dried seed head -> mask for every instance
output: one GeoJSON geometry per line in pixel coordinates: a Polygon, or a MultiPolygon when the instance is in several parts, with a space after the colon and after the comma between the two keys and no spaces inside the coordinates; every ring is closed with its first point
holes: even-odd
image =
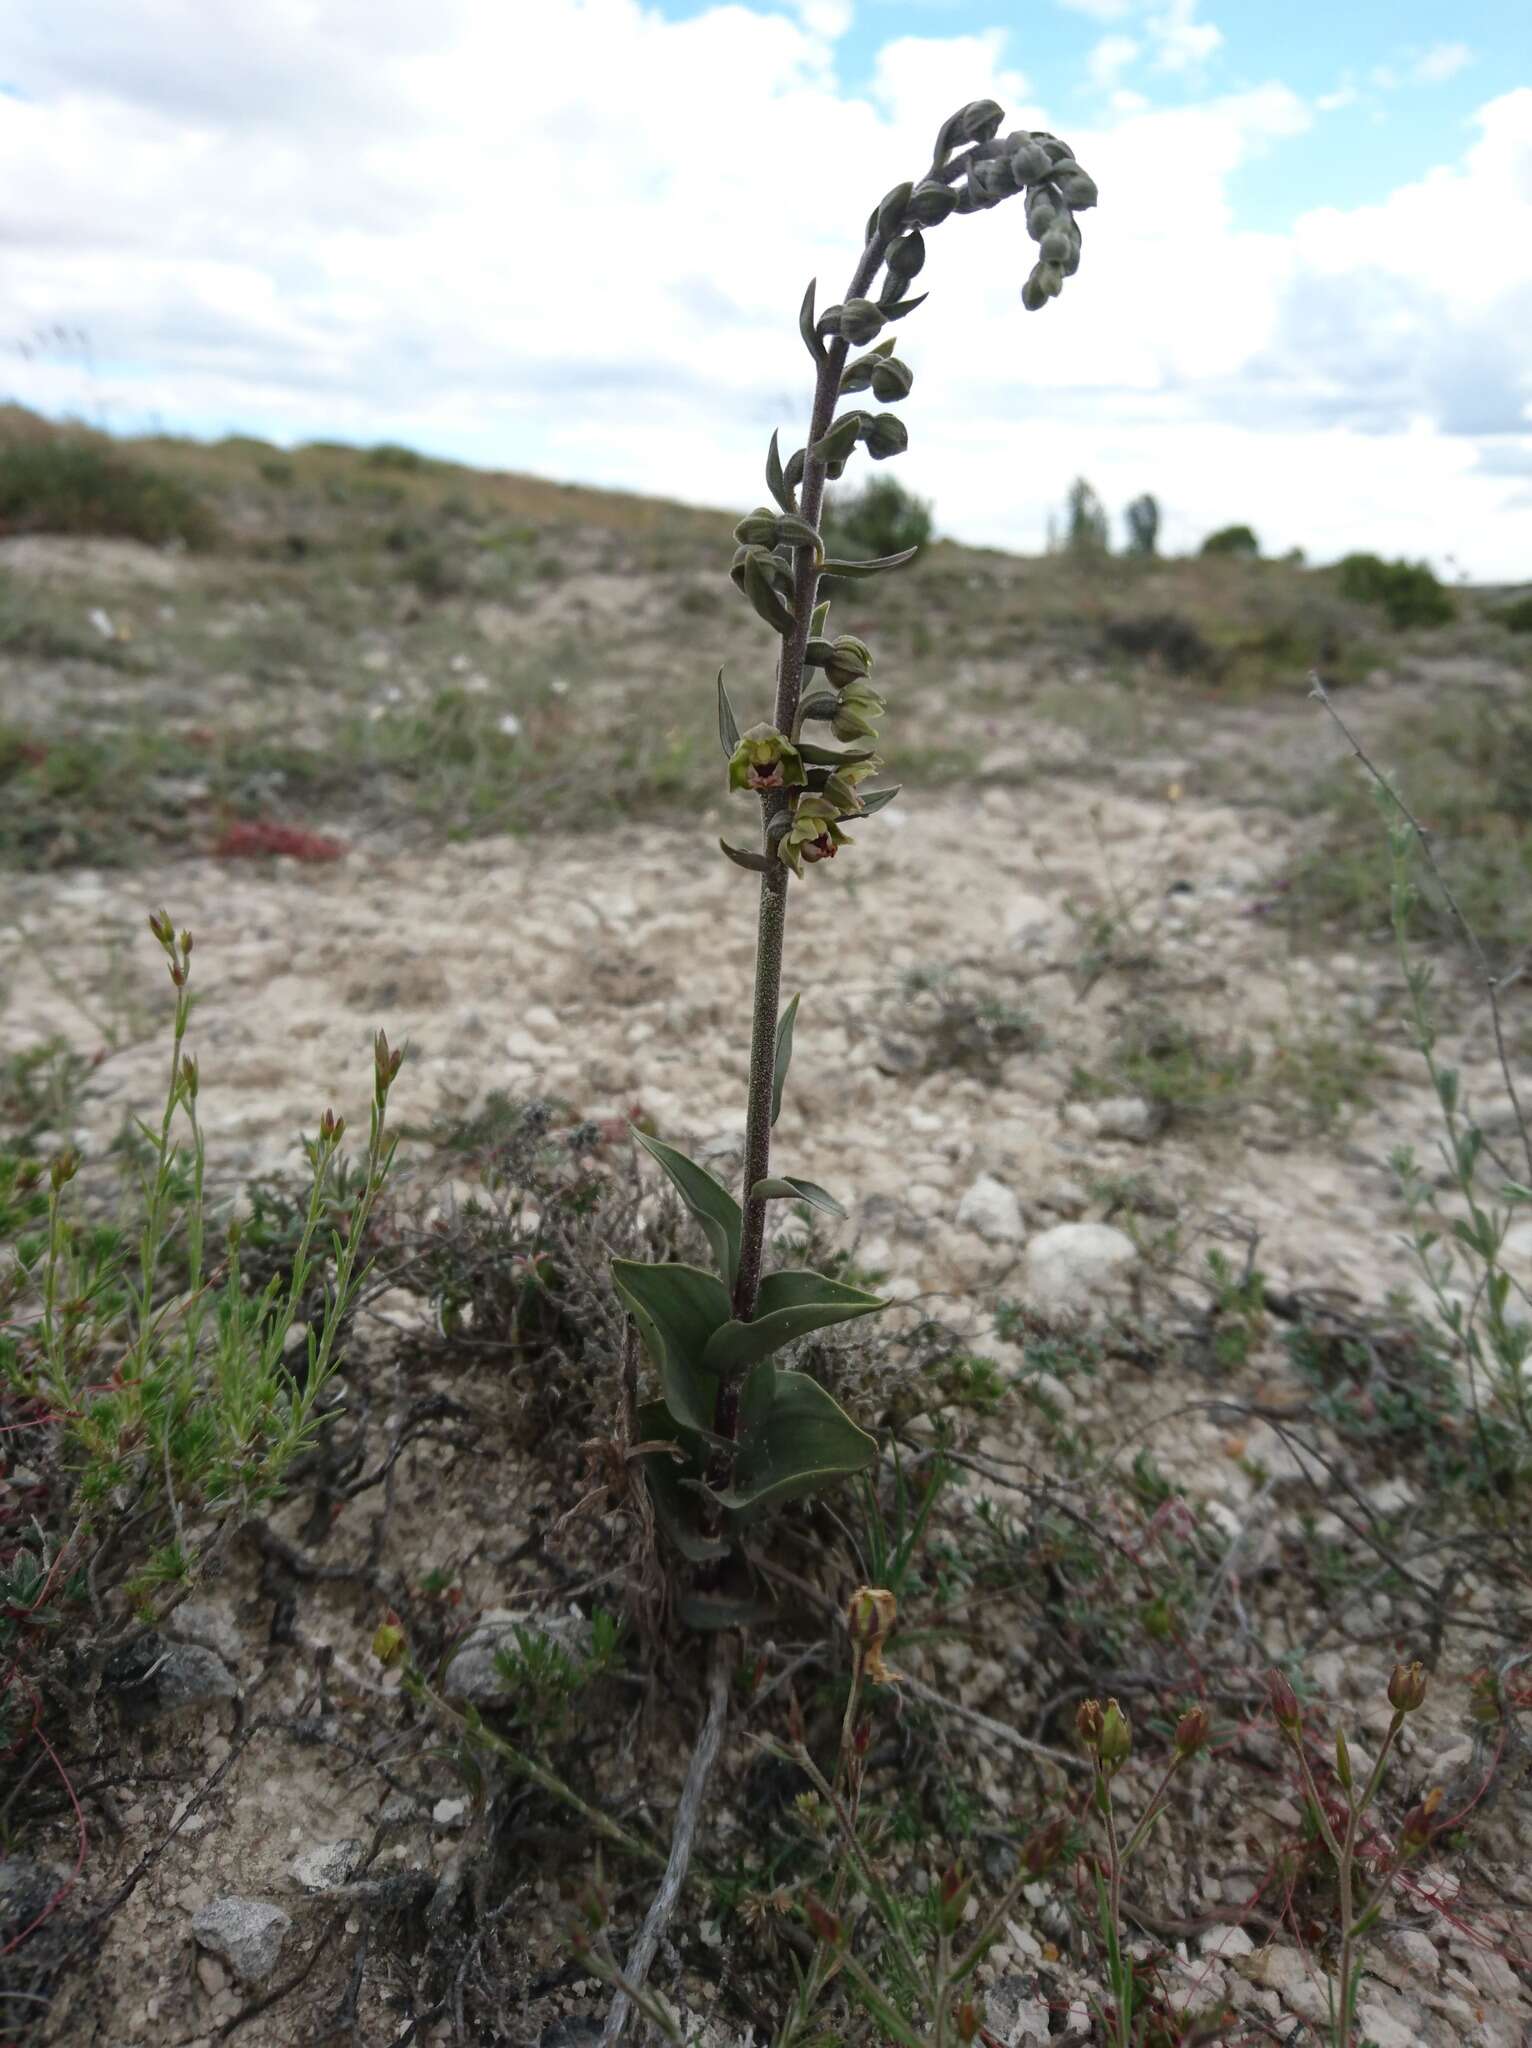
{"type": "Polygon", "coordinates": [[[1408,1714],[1418,1709],[1424,1700],[1426,1692],[1426,1680],[1422,1664],[1417,1660],[1409,1664],[1396,1666],[1388,1683],[1387,1693],[1390,1704],[1399,1714],[1408,1714]]]}
{"type": "Polygon", "coordinates": [[[1098,1699],[1087,1699],[1078,1706],[1076,1717],[1076,1732],[1083,1746],[1092,1754],[1099,1752],[1104,1720],[1103,1710],[1098,1699]]]}
{"type": "Polygon", "coordinates": [[[1194,1755],[1204,1747],[1209,1737],[1210,1721],[1206,1709],[1199,1705],[1190,1709],[1181,1716],[1176,1729],[1175,1746],[1177,1756],[1185,1758],[1194,1755]]]}
{"type": "Polygon", "coordinates": [[[894,1683],[894,1676],[884,1663],[883,1650],[897,1618],[897,1602],[894,1594],[887,1589],[862,1586],[852,1595],[846,1610],[846,1627],[866,1675],[877,1683],[894,1683]]]}
{"type": "Polygon", "coordinates": [[[1265,1682],[1269,1700],[1279,1728],[1290,1737],[1296,1737],[1301,1729],[1301,1711],[1295,1691],[1284,1673],[1274,1668],[1268,1672],[1265,1682]]]}

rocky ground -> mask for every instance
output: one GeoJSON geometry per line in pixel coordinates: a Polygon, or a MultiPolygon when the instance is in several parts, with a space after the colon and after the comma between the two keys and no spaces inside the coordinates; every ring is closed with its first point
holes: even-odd
{"type": "MultiPolygon", "coordinates": [[[[1349,1438],[1279,1339],[1294,1323],[1376,1330],[1422,1296],[1391,1154],[1434,1148],[1438,1113],[1405,1029],[1390,953],[1292,937],[1281,903],[1309,827],[1283,807],[1227,795],[1229,759],[1317,757],[1336,739],[1298,691],[1121,766],[1039,717],[1029,776],[911,793],[793,891],[785,988],[803,995],[777,1161],[832,1188],[851,1213],[834,1240],[894,1298],[898,1333],[939,1322],[951,1345],[994,1361],[997,1392],[956,1419],[956,1473],[932,1533],[938,1558],[891,1657],[927,1693],[880,1706],[878,1765],[892,1797],[903,1772],[965,1791],[967,1854],[1045,1813],[1072,1780],[1004,1735],[1057,1744],[1086,1685],[1138,1687],[1146,1757],[1154,1702],[1205,1678],[1221,1738],[1145,1864],[1138,1935],[1170,2014],[1213,2016],[1165,2041],[1325,2040],[1323,1888],[1293,1878],[1305,1828],[1255,1674],[1300,1654],[1323,1726],[1340,1717],[1366,1753],[1388,1720],[1383,1685],[1396,1656],[1427,1656],[1433,1687],[1387,1786],[1383,1827],[1437,1782],[1479,1815],[1460,1853],[1428,1857],[1395,1891],[1371,1948],[1359,2024],[1378,2048],[1532,2041],[1523,1687],[1525,1586],[1492,1548],[1435,1550],[1462,1533],[1417,1450],[1349,1438]],[[1123,1636],[1097,1678],[1045,1667],[1031,1543],[1057,1496],[1114,1536],[1140,1576],[1186,1593],[1171,1635],[1123,1636]],[[1488,1666],[1512,1703],[1490,1742],[1471,1705],[1488,1666]]],[[[517,1618],[582,1650],[598,1608],[621,1612],[637,1529],[631,1505],[565,1520],[578,1494],[576,1446],[549,1458],[535,1389],[442,1337],[430,1289],[396,1284],[370,1298],[345,1373],[366,1463],[390,1456],[386,1484],[299,1497],[229,1543],[218,1573],[173,1613],[153,1666],[112,1674],[67,1741],[81,1819],[62,1809],[0,1866],[5,1924],[24,1927],[60,1868],[72,1886],[33,1942],[90,1923],[96,1953],[60,1974],[42,2039],[84,2045],[588,2039],[607,1997],[569,1958],[568,1901],[592,1845],[566,1812],[467,1771],[448,1737],[432,1741],[368,1646],[388,1606],[431,1608],[444,1696],[502,1705],[483,1642],[517,1618]]],[[[631,1117],[725,1169],[741,1140],[754,886],[715,852],[718,831],[745,836],[721,801],[706,814],[536,835],[389,847],[318,816],[350,849],[328,862],[155,859],[128,872],[76,867],[7,877],[6,1049],[57,1038],[100,1058],[65,1127],[35,1134],[100,1156],[126,1115],[154,1110],[166,1065],[164,967],[143,920],[159,904],[194,933],[202,1116],[219,1193],[293,1169],[326,1104],[365,1127],[373,1030],[407,1048],[395,1113],[416,1130],[462,1126],[493,1094],[545,1101],[598,1160],[614,1160],[631,1117]]],[[[584,1737],[557,1737],[590,1796],[662,1842],[700,1709],[701,1661],[681,1640],[598,1681],[584,1737]]],[[[988,2028],[1010,2048],[1092,2034],[1093,1956],[1052,1885],[1033,1886],[982,1973],[988,2028]]],[[[718,1883],[693,1897],[655,1974],[709,2042],[763,2040],[775,1951],[718,1883]]],[[[732,1722],[699,1857],[712,1874],[742,1871],[763,1832],[759,1753],[794,1658],[828,1675],[835,1632],[789,1596],[732,1722]]],[[[1493,1136],[1509,1135],[1488,1021],[1448,975],[1447,1047],[1493,1136]]],[[[473,1174],[418,1138],[401,1153],[401,1185],[430,1181],[437,1216],[474,1191],[473,1174]]],[[[801,1573],[832,1610],[858,1575],[831,1535],[801,1573]]],[[[618,1920],[636,1923],[649,1887],[624,1870],[618,1920]]],[[[1506,1263],[1532,1280],[1532,1224],[1519,1225],[1506,1263]]],[[[1528,1041],[1521,990],[1510,998],[1518,1062],[1528,1041]]],[[[1382,680],[1347,701],[1364,726],[1382,680]]]]}

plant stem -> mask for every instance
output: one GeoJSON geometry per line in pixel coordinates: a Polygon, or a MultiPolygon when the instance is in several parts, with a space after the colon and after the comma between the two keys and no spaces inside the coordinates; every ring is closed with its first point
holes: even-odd
{"type": "MultiPolygon", "coordinates": [[[[733,1304],[736,1318],[748,1322],[754,1313],[761,1275],[767,1205],[750,1192],[769,1173],[775,1045],[785,931],[788,870],[781,863],[762,877],[758,931],[744,1163],[742,1244],[733,1304]]],[[[774,716],[775,729],[791,737],[796,731],[805,657],[818,590],[819,568],[815,549],[805,545],[795,551],[794,628],[782,638],[774,716]]],[[[799,517],[818,530],[826,481],[825,464],[811,452],[832,423],[849,344],[838,337],[826,344],[818,369],[799,498],[799,517]]],[[[875,234],[867,243],[846,297],[863,296],[883,259],[888,239],[875,234]]],[[[726,1381],[720,1388],[714,1415],[718,1435],[732,1437],[735,1402],[726,1381]]],[[[774,791],[763,800],[763,831],[789,804],[786,794],[774,791]]],[[[771,853],[770,837],[762,838],[766,852],[771,853]]]]}

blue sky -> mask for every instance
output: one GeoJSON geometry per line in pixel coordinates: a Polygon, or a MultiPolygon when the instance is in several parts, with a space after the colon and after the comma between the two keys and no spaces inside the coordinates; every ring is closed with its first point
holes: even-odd
{"type": "Polygon", "coordinates": [[[1029,316],[1016,296],[1030,259],[1017,208],[948,224],[931,240],[930,300],[900,333],[917,378],[902,476],[958,538],[1035,549],[1075,474],[1088,475],[1114,510],[1147,488],[1162,500],[1170,545],[1193,547],[1212,526],[1248,519],[1274,552],[1301,545],[1316,560],[1366,546],[1510,581],[1532,577],[1532,210],[1532,15],[1524,1],[1440,8],[1209,0],[1036,0],[1027,7],[919,0],[270,0],[7,0],[0,51],[0,396],[130,429],[396,441],[490,465],[739,507],[760,498],[760,451],[773,425],[794,443],[807,392],[794,314],[808,276],[839,293],[869,204],[924,163],[939,120],[969,97],[999,98],[1012,125],[1053,127],[1075,145],[1101,188],[1080,271],[1057,303],[1029,316]],[[60,323],[90,346],[48,339],[60,323]]]}

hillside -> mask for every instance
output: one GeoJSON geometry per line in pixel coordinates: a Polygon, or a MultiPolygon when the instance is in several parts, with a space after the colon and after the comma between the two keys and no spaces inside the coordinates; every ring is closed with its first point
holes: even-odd
{"type": "MultiPolygon", "coordinates": [[[[0,852],[10,945],[0,1012],[0,1272],[8,1735],[0,2018],[53,2044],[599,2040],[604,1943],[625,1956],[652,1892],[716,1670],[681,1620],[634,1460],[608,1254],[704,1256],[696,1229],[632,1157],[630,1121],[738,1177],[756,889],[716,851],[750,813],[725,791],[713,696],[720,663],[743,718],[764,715],[768,635],[727,581],[732,516],[369,450],[156,440],[95,446],[173,487],[94,503],[76,524],[189,521],[191,546],[0,513],[0,852]],[[206,1155],[207,1287],[295,1287],[294,1361],[325,1317],[320,1280],[294,1281],[308,1140],[333,1104],[353,1163],[318,1211],[343,1238],[360,1211],[373,1030],[407,1053],[388,1105],[402,1147],[362,1243],[370,1265],[316,1429],[277,1494],[220,1507],[190,1417],[236,1398],[213,1324],[184,1386],[188,1484],[144,1459],[131,1343],[136,1217],[151,1183],[174,996],[144,914],[162,905],[196,936],[189,1030],[206,1155]],[[78,1204],[76,1295],[48,1281],[49,1202],[78,1204]],[[254,1951],[208,1909],[228,1897],[275,1911],[254,1951]],[[166,1702],[150,1679],[189,1655],[207,1687],[166,1702]],[[48,1318],[69,1322],[71,1381],[46,1376],[48,1318]]],[[[1262,1675],[1275,1663],[1299,1677],[1323,1786],[1343,1723],[1362,1777],[1388,1728],[1391,1667],[1425,1660],[1427,1704],[1405,1723],[1365,1844],[1383,1871],[1413,1807],[1440,1785],[1444,1824],[1386,1887],[1359,2010],[1377,2048],[1519,2048],[1529,2025],[1529,1395],[1509,1356],[1532,1277],[1524,1130],[1505,1086],[1532,1058],[1532,636],[1503,622],[1515,592],[1459,591],[1450,623],[1398,630],[1328,570],[1257,559],[1019,558],[937,542],[908,573],[837,595],[834,626],[875,643],[895,804],[792,890],[786,992],[804,991],[779,1141],[849,1216],[783,1205],[775,1252],[892,1298],[878,1336],[804,1345],[799,1356],[880,1439],[875,1475],[762,1526],[754,1559],[771,1611],[732,1640],[726,1732],[689,1883],[652,1977],[697,2042],[778,2042],[828,1898],[898,2005],[954,1862],[990,1901],[1051,1817],[1092,1841],[1075,1725],[1083,1700],[1120,1697],[1136,1744],[1117,1794],[1139,1812],[1195,1699],[1214,1729],[1134,1867],[1124,1908],[1150,2045],[1322,2039],[1337,1894],[1262,1675]],[[854,1586],[898,1581],[897,1685],[869,1688],[863,1804],[896,1925],[870,1904],[792,1745],[833,1774],[850,1665],[841,1613],[854,1586]],[[1343,719],[1436,836],[1400,953],[1385,822],[1342,733],[1308,691],[1317,666],[1343,719]],[[1506,1226],[1432,1293],[1410,1242],[1482,1207],[1506,1226]],[[1448,1104],[1482,1134],[1438,1168],[1443,1096],[1422,1060],[1408,974],[1427,966],[1448,1104]],[[1502,1057],[1455,902],[1502,985],[1502,1057]]],[[[1070,1851],[1016,1893],[973,1985],[983,2025],[1010,2048],[1096,2041],[1105,1970],[1087,1861],[1070,1851]]],[[[187,1152],[167,1166],[155,1343],[204,1291],[181,1242],[199,1196],[187,1152]]],[[[836,1981],[798,2040],[897,2039],[836,1981]]],[[[0,423],[0,507],[6,449],[51,433],[16,415],[0,423]]]]}

